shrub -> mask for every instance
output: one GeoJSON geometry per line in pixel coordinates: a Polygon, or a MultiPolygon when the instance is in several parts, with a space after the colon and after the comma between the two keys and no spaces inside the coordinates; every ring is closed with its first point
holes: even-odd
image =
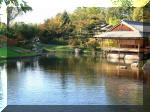
{"type": "Polygon", "coordinates": [[[74,47],[80,47],[81,43],[81,40],[80,40],[76,38],[72,39],[69,39],[69,43],[68,44],[74,47]]]}
{"type": "Polygon", "coordinates": [[[86,42],[87,47],[91,49],[96,50],[96,48],[100,46],[98,41],[96,39],[92,38],[87,41],[89,42],[86,42]]]}

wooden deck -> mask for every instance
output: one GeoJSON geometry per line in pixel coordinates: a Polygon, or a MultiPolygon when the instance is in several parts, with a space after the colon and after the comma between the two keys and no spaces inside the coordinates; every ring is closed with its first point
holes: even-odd
{"type": "Polygon", "coordinates": [[[135,48],[115,48],[113,47],[109,48],[103,47],[102,50],[109,52],[115,51],[122,52],[138,52],[136,53],[140,52],[143,53],[143,52],[147,54],[149,54],[150,52],[150,48],[144,48],[146,49],[139,48],[141,49],[135,48]]]}

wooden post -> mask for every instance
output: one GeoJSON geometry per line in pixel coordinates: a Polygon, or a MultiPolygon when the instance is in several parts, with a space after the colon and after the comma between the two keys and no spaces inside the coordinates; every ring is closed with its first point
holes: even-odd
{"type": "Polygon", "coordinates": [[[137,79],[139,79],[140,71],[138,67],[137,74],[137,79]]]}
{"type": "Polygon", "coordinates": [[[104,54],[103,47],[103,37],[102,40],[101,46],[102,54],[102,58],[103,56],[103,52],[104,54]]]}
{"type": "Polygon", "coordinates": [[[103,39],[102,37],[101,48],[103,48],[103,39]]]}
{"type": "Polygon", "coordinates": [[[135,41],[135,45],[134,46],[136,50],[136,39],[135,41]]]}
{"type": "Polygon", "coordinates": [[[119,63],[120,61],[120,37],[118,43],[119,41],[119,63]]]}
{"type": "Polygon", "coordinates": [[[107,39],[107,53],[108,55],[109,47],[109,41],[108,40],[110,39],[107,39]]]}
{"type": "Polygon", "coordinates": [[[138,41],[138,56],[140,60],[140,38],[138,41]]]}

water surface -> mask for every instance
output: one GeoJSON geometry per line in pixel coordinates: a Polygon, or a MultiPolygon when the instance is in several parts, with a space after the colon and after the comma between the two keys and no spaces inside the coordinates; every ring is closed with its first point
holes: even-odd
{"type": "Polygon", "coordinates": [[[8,104],[11,105],[143,105],[143,76],[147,77],[147,74],[145,75],[142,70],[130,68],[130,64],[126,64],[123,62],[117,63],[111,60],[102,59],[98,55],[97,57],[91,56],[78,56],[57,54],[53,55],[49,55],[46,56],[30,58],[14,60],[8,60],[7,67],[8,92],[8,104]],[[117,69],[117,65],[127,65],[127,70],[121,70],[117,69]]]}
{"type": "Polygon", "coordinates": [[[0,64],[0,112],[7,104],[7,77],[6,74],[7,76],[6,71],[6,64],[0,64]]]}

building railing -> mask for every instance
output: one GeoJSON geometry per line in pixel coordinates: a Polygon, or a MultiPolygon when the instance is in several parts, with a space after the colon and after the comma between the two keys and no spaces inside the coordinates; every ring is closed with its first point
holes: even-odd
{"type": "Polygon", "coordinates": [[[103,47],[102,50],[110,52],[113,51],[127,52],[143,52],[145,50],[141,48],[140,49],[136,48],[123,48],[109,47],[103,47]]]}

